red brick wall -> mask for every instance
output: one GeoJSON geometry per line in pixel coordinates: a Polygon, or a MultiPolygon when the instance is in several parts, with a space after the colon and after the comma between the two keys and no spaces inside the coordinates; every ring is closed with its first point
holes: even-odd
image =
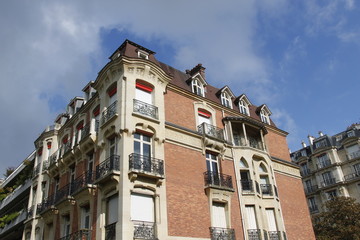
{"type": "Polygon", "coordinates": [[[268,134],[265,135],[265,140],[267,148],[271,156],[273,156],[281,159],[290,161],[290,156],[288,147],[286,139],[286,137],[279,134],[270,130],[269,130],[268,134]]]}
{"type": "Polygon", "coordinates": [[[278,188],[278,192],[284,220],[287,236],[289,240],[293,239],[300,240],[308,240],[315,239],[314,235],[311,221],[301,180],[280,174],[275,173],[276,180],[278,188]]]}
{"type": "Polygon", "coordinates": [[[186,97],[175,93],[169,90],[168,89],[167,94],[164,95],[165,101],[165,119],[169,122],[184,127],[195,130],[196,129],[196,125],[194,109],[193,100],[190,99],[186,97]]]}

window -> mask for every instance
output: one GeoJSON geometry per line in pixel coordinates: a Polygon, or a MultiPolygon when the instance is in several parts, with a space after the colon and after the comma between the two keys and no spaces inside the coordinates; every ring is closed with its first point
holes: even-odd
{"type": "Polygon", "coordinates": [[[268,113],[263,109],[260,111],[260,115],[261,121],[265,123],[270,125],[270,122],[268,113]]]}
{"type": "Polygon", "coordinates": [[[62,236],[64,237],[70,235],[70,215],[64,215],[63,217],[62,215],[62,220],[63,224],[62,229],[62,236]]]}
{"type": "Polygon", "coordinates": [[[331,172],[329,171],[322,174],[322,175],[324,182],[323,181],[323,186],[327,186],[335,183],[335,179],[333,177],[331,172]]]}
{"type": "Polygon", "coordinates": [[[90,219],[90,207],[88,206],[83,206],[85,207],[81,207],[81,229],[88,229],[92,228],[90,226],[91,217],[90,219]]]}
{"type": "Polygon", "coordinates": [[[71,166],[70,169],[70,174],[69,178],[70,190],[71,193],[76,190],[73,185],[75,178],[75,166],[71,166]]]}
{"type": "Polygon", "coordinates": [[[301,156],[302,156],[306,157],[307,155],[305,148],[304,150],[301,150],[301,156]]]}
{"type": "Polygon", "coordinates": [[[326,155],[328,154],[323,154],[317,157],[318,161],[318,164],[319,168],[323,168],[327,166],[331,165],[331,162],[328,156],[326,155]]]}
{"type": "Polygon", "coordinates": [[[60,180],[59,182],[59,177],[55,177],[55,182],[54,191],[54,195],[56,195],[59,189],[59,184],[60,180]]]}
{"type": "Polygon", "coordinates": [[[154,207],[154,200],[152,196],[148,195],[134,193],[132,194],[131,195],[131,220],[135,221],[150,222],[155,222],[155,218],[154,213],[155,212],[154,207]]]}
{"type": "Polygon", "coordinates": [[[148,55],[150,55],[146,52],[141,50],[137,50],[138,54],[138,57],[144,59],[148,60],[148,55]]]}
{"type": "Polygon", "coordinates": [[[151,165],[152,167],[151,160],[151,137],[139,133],[135,133],[134,136],[134,154],[135,154],[134,158],[133,167],[136,169],[151,172],[151,165]]]}
{"type": "Polygon", "coordinates": [[[354,170],[356,175],[360,176],[360,163],[356,163],[358,164],[353,165],[354,170]]]}
{"type": "Polygon", "coordinates": [[[346,149],[349,159],[353,159],[359,157],[360,157],[360,148],[358,144],[357,144],[350,146],[346,148],[346,149]]]}
{"type": "Polygon", "coordinates": [[[35,231],[35,240],[41,240],[41,236],[40,229],[38,226],[35,231]]]}
{"type": "MultiPolygon", "coordinates": [[[[248,231],[250,237],[252,233],[253,234],[256,232],[252,232],[248,230],[256,230],[258,229],[256,215],[255,210],[255,206],[245,206],[246,212],[248,231]]],[[[257,239],[255,238],[249,238],[252,239],[257,239]]]]}
{"type": "Polygon", "coordinates": [[[217,156],[211,153],[206,153],[206,161],[207,171],[213,172],[214,173],[218,173],[218,163],[217,156]]]}
{"type": "Polygon", "coordinates": [[[226,207],[225,203],[215,202],[213,202],[212,207],[212,226],[215,227],[223,228],[227,228],[228,225],[227,220],[226,211],[226,207]]]}
{"type": "Polygon", "coordinates": [[[309,190],[310,189],[311,190],[312,189],[312,185],[311,180],[307,180],[305,181],[306,189],[309,190]]]}
{"type": "Polygon", "coordinates": [[[109,142],[109,148],[108,152],[110,158],[111,157],[117,154],[117,141],[116,137],[114,137],[108,140],[109,142]]]}
{"type": "Polygon", "coordinates": [[[114,195],[114,196],[108,198],[107,201],[106,218],[106,225],[108,225],[116,223],[118,219],[118,195],[114,195]]]}
{"type": "Polygon", "coordinates": [[[336,190],[332,190],[327,192],[326,191],[327,200],[332,200],[337,197],[337,191],[336,190]]]}
{"type": "Polygon", "coordinates": [[[198,79],[194,79],[192,82],[192,89],[193,93],[194,93],[200,96],[204,96],[204,91],[203,86],[198,79]]]}
{"type": "Polygon", "coordinates": [[[327,142],[326,139],[323,139],[317,142],[315,142],[315,146],[316,148],[325,147],[327,146],[327,142]]]}
{"type": "Polygon", "coordinates": [[[266,213],[268,226],[268,231],[271,232],[277,232],[277,227],[275,213],[274,209],[266,209],[266,213]]]}
{"type": "Polygon", "coordinates": [[[136,84],[135,99],[136,99],[143,102],[150,104],[152,104],[152,95],[153,87],[141,82],[137,81],[136,84]]]}
{"type": "Polygon", "coordinates": [[[82,121],[76,126],[75,139],[75,145],[78,144],[81,138],[81,133],[83,129],[84,125],[84,121],[82,121]]]}
{"type": "Polygon", "coordinates": [[[304,177],[305,176],[310,174],[310,169],[309,169],[307,164],[303,164],[299,167],[301,167],[301,173],[304,177]]]}
{"type": "Polygon", "coordinates": [[[204,109],[198,109],[198,125],[201,125],[202,123],[209,124],[211,125],[212,121],[211,123],[211,113],[209,112],[204,109]]]}
{"type": "Polygon", "coordinates": [[[221,102],[223,106],[230,108],[232,108],[231,98],[230,97],[228,93],[224,92],[222,93],[221,94],[221,102]]]}
{"type": "Polygon", "coordinates": [[[316,211],[317,209],[317,207],[316,202],[314,197],[312,197],[308,199],[309,207],[311,212],[316,211]]]}
{"type": "Polygon", "coordinates": [[[248,105],[244,100],[240,100],[239,103],[239,109],[242,114],[250,116],[249,115],[249,109],[248,105]]]}
{"type": "Polygon", "coordinates": [[[350,130],[352,131],[348,131],[347,134],[348,137],[354,137],[355,135],[355,134],[354,130],[350,130]]]}

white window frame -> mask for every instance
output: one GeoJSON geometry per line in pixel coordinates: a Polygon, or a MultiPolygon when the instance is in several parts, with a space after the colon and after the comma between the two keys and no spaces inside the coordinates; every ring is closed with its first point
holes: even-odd
{"type": "Polygon", "coordinates": [[[260,112],[261,121],[265,123],[270,125],[270,121],[269,116],[263,108],[260,112]]]}
{"type": "Polygon", "coordinates": [[[221,102],[223,106],[227,107],[232,109],[232,105],[231,98],[227,92],[222,92],[221,95],[221,102]]]}
{"type": "Polygon", "coordinates": [[[91,215],[90,206],[86,205],[88,206],[81,207],[81,229],[91,229],[91,215]],[[88,226],[86,226],[86,220],[88,217],[88,226]]]}
{"type": "Polygon", "coordinates": [[[138,48],[137,52],[138,54],[138,58],[140,58],[148,60],[149,53],[148,53],[145,51],[139,50],[138,48]]]}
{"type": "Polygon", "coordinates": [[[206,156],[206,161],[207,171],[210,171],[214,173],[219,173],[219,167],[218,158],[215,154],[209,153],[207,151],[206,156]]]}
{"type": "Polygon", "coordinates": [[[242,99],[240,100],[239,101],[239,105],[238,103],[240,112],[241,113],[245,115],[249,116],[249,108],[247,103],[242,99]]]}
{"type": "Polygon", "coordinates": [[[191,83],[192,92],[196,94],[197,95],[204,97],[204,87],[198,79],[193,79],[191,83]]]}

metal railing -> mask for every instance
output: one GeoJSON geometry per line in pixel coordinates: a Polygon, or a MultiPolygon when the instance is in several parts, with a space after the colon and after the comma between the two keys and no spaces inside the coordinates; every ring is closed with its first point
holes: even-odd
{"type": "Polygon", "coordinates": [[[81,175],[77,178],[71,183],[70,194],[72,194],[83,189],[89,185],[87,184],[92,184],[94,181],[94,177],[95,173],[93,172],[88,171],[81,175]]]}
{"type": "Polygon", "coordinates": [[[119,171],[120,169],[120,156],[116,155],[112,155],[114,156],[111,156],[103,162],[96,166],[96,170],[95,179],[97,180],[101,178],[106,175],[112,171],[119,171]]]}
{"type": "Polygon", "coordinates": [[[51,207],[53,204],[54,206],[54,195],[51,195],[49,196],[42,201],[41,203],[37,205],[37,213],[41,213],[45,211],[51,207]]]}
{"type": "Polygon", "coordinates": [[[271,184],[260,184],[261,191],[263,195],[268,195],[272,196],[273,195],[272,186],[271,184]]]}
{"type": "Polygon", "coordinates": [[[323,187],[329,186],[335,184],[336,184],[336,179],[335,178],[332,178],[324,180],[321,184],[323,187]]]}
{"type": "Polygon", "coordinates": [[[136,113],[140,113],[140,114],[148,116],[155,119],[158,119],[158,108],[155,106],[141,101],[136,99],[134,99],[133,102],[133,112],[136,113]]]}
{"type": "Polygon", "coordinates": [[[116,240],[116,222],[105,226],[105,240],[116,240]]]}
{"type": "Polygon", "coordinates": [[[223,174],[217,172],[207,171],[205,172],[204,173],[204,177],[205,185],[207,186],[211,185],[220,187],[233,189],[232,178],[231,176],[224,174],[223,174]]]}
{"type": "Polygon", "coordinates": [[[245,193],[253,193],[254,191],[253,184],[252,180],[240,180],[242,192],[245,193]]]}
{"type": "Polygon", "coordinates": [[[129,168],[130,170],[134,170],[142,172],[145,172],[157,175],[164,175],[164,164],[163,160],[154,158],[147,156],[134,153],[133,153],[129,155],[129,168]]]}
{"type": "Polygon", "coordinates": [[[101,121],[101,125],[103,125],[104,124],[114,116],[115,116],[116,112],[117,101],[116,101],[110,105],[103,111],[101,121]]]}
{"type": "Polygon", "coordinates": [[[259,229],[248,229],[247,231],[248,235],[248,239],[251,240],[261,240],[261,230],[259,229]]]}
{"type": "Polygon", "coordinates": [[[59,202],[67,197],[71,194],[71,183],[68,184],[56,191],[54,201],[55,204],[59,202]]]}
{"type": "Polygon", "coordinates": [[[214,227],[210,227],[210,232],[211,240],[235,240],[235,233],[234,229],[230,228],[224,228],[214,227]]]}
{"type": "Polygon", "coordinates": [[[53,164],[57,163],[58,158],[59,160],[59,155],[61,151],[61,148],[60,148],[54,152],[49,158],[49,166],[53,165],[53,164]]]}
{"type": "Polygon", "coordinates": [[[69,234],[58,239],[59,240],[90,240],[91,238],[91,230],[89,229],[82,229],[74,233],[69,234]]]}
{"type": "Polygon", "coordinates": [[[204,122],[198,126],[198,131],[199,133],[204,135],[205,136],[214,138],[219,139],[223,141],[225,140],[224,136],[224,132],[223,129],[217,127],[210,124],[204,122]]]}
{"type": "Polygon", "coordinates": [[[281,232],[279,231],[268,231],[269,240],[280,240],[281,236],[281,232]]]}
{"type": "Polygon", "coordinates": [[[69,141],[64,144],[63,145],[63,151],[62,155],[66,154],[67,153],[71,150],[72,150],[72,144],[70,139],[69,141]]]}
{"type": "Polygon", "coordinates": [[[355,179],[360,178],[360,172],[354,172],[356,173],[349,174],[344,176],[345,181],[349,181],[355,179]]]}
{"type": "Polygon", "coordinates": [[[134,239],[144,239],[153,240],[157,239],[156,236],[156,227],[155,223],[151,222],[134,222],[134,239]]]}

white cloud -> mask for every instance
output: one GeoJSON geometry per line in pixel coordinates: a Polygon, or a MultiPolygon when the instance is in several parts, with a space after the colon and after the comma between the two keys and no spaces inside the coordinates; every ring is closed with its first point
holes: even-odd
{"type": "MultiPolygon", "coordinates": [[[[220,87],[226,84],[231,85],[236,94],[247,93],[252,100],[262,103],[275,98],[272,91],[275,87],[269,76],[268,63],[256,53],[253,39],[256,29],[256,16],[259,6],[251,1],[229,1],[225,4],[218,1],[178,1],[160,1],[156,3],[148,1],[138,1],[120,2],[116,0],[99,3],[95,1],[56,1],[36,2],[22,1],[22,8],[18,7],[19,3],[7,2],[2,4],[0,11],[0,37],[2,41],[0,48],[0,67],[2,87],[0,91],[0,110],[3,114],[0,125],[2,136],[0,143],[3,149],[2,166],[17,165],[33,148],[33,142],[38,135],[47,125],[51,124],[57,113],[48,105],[54,101],[54,97],[69,100],[76,95],[81,94],[80,90],[89,81],[94,79],[96,74],[107,60],[101,50],[100,29],[109,29],[113,28],[124,29],[141,38],[170,42],[177,49],[174,58],[175,65],[182,70],[193,67],[201,61],[207,69],[207,74],[213,84],[220,87]],[[98,68],[94,69],[94,61],[98,68]]],[[[266,5],[262,6],[262,11],[276,11],[275,5],[268,1],[266,5]]],[[[65,109],[65,106],[56,106],[55,110],[65,109]]],[[[279,0],[277,7],[281,6],[285,1],[279,0]]]]}

